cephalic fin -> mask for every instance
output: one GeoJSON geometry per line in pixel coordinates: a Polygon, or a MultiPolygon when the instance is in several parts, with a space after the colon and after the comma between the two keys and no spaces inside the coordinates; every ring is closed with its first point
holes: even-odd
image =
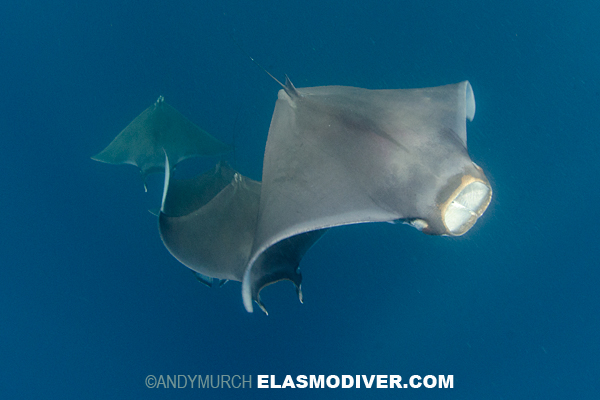
{"type": "Polygon", "coordinates": [[[201,283],[210,288],[213,286],[213,278],[200,273],[195,271],[193,272],[196,279],[201,283]]]}

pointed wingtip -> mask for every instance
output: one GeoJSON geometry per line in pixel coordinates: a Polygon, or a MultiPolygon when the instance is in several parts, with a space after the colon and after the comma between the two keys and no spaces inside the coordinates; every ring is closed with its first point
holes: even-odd
{"type": "Polygon", "coordinates": [[[303,304],[303,295],[301,285],[298,285],[296,288],[297,294],[299,298],[300,303],[303,304]]]}
{"type": "Polygon", "coordinates": [[[474,95],[472,87],[469,81],[465,81],[466,83],[465,103],[466,105],[466,116],[469,121],[473,121],[475,115],[476,109],[476,104],[474,95]]]}
{"type": "Polygon", "coordinates": [[[256,302],[260,309],[268,316],[268,312],[260,299],[260,295],[258,294],[254,298],[251,288],[249,278],[250,273],[247,269],[242,280],[242,298],[244,306],[247,312],[253,313],[253,302],[256,302]]]}
{"type": "Polygon", "coordinates": [[[250,275],[248,268],[244,274],[242,281],[242,296],[243,304],[247,312],[252,313],[253,311],[252,296],[251,292],[249,275],[250,275]]]}
{"type": "Polygon", "coordinates": [[[91,157],[90,158],[95,161],[106,163],[111,163],[110,161],[104,158],[103,158],[102,154],[103,154],[105,150],[102,150],[102,151],[98,153],[91,157]]]}

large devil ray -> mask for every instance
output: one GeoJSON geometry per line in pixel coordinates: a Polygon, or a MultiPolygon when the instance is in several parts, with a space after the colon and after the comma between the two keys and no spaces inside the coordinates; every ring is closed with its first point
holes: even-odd
{"type": "Polygon", "coordinates": [[[140,169],[144,184],[147,175],[157,172],[163,172],[165,167],[165,151],[167,154],[173,167],[178,163],[190,157],[216,155],[231,151],[232,147],[219,141],[201,129],[172,107],[165,102],[161,95],[156,102],[145,110],[137,117],[102,151],[92,158],[98,161],[114,164],[131,164],[136,166],[140,169]]]}
{"type": "Polygon", "coordinates": [[[470,158],[467,151],[466,119],[472,120],[475,112],[475,102],[471,86],[468,82],[423,89],[371,90],[350,87],[332,86],[296,89],[287,79],[285,86],[279,93],[270,128],[265,153],[257,228],[248,264],[243,275],[242,294],[245,307],[251,313],[253,299],[264,309],[259,296],[260,289],[283,278],[290,280],[298,286],[301,281],[298,264],[283,256],[284,262],[276,263],[272,253],[285,255],[288,250],[297,255],[296,245],[304,251],[319,237],[306,237],[311,232],[322,232],[329,227],[366,222],[404,221],[429,234],[458,236],[469,230],[486,209],[491,199],[492,190],[483,172],[470,158]]]}

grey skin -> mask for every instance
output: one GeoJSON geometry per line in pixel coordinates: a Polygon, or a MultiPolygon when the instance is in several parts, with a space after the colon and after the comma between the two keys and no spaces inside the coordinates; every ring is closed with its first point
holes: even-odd
{"type": "Polygon", "coordinates": [[[337,86],[316,87],[296,89],[288,79],[279,92],[266,144],[256,235],[242,281],[242,296],[246,311],[253,312],[253,300],[266,312],[260,300],[259,292],[265,286],[283,279],[292,280],[300,293],[299,257],[330,227],[368,222],[406,222],[428,234],[457,236],[465,233],[485,211],[491,199],[492,190],[483,172],[468,156],[466,141],[466,119],[472,120],[475,112],[475,102],[471,86],[467,81],[439,87],[419,89],[374,90],[337,86]]]}
{"type": "Polygon", "coordinates": [[[219,163],[216,167],[192,179],[184,180],[174,180],[170,178],[169,168],[165,167],[165,190],[159,217],[159,233],[165,246],[175,258],[195,272],[198,280],[210,286],[214,283],[212,279],[241,281],[248,259],[252,245],[256,228],[260,195],[260,183],[243,176],[232,169],[225,163],[219,163]]]}

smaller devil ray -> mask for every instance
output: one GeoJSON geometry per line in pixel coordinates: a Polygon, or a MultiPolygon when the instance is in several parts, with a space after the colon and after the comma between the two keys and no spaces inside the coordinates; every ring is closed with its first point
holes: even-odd
{"type": "Polygon", "coordinates": [[[163,96],[160,96],[157,101],[138,116],[101,152],[91,158],[98,161],[114,164],[131,164],[139,167],[145,187],[146,178],[149,174],[164,171],[165,151],[169,157],[173,167],[180,162],[191,157],[217,155],[231,151],[232,147],[221,142],[202,130],[171,106],[165,102],[163,96]]]}
{"type": "MultiPolygon", "coordinates": [[[[208,286],[213,286],[216,278],[220,285],[229,280],[242,281],[254,240],[257,224],[260,199],[261,184],[238,173],[222,161],[211,170],[190,179],[177,180],[171,179],[171,169],[167,158],[165,169],[165,183],[162,204],[159,214],[159,232],[164,245],[175,258],[194,271],[197,279],[208,286]]],[[[273,267],[277,266],[296,270],[303,255],[326,230],[318,230],[305,233],[282,241],[265,252],[262,258],[264,263],[273,267]]],[[[275,267],[270,273],[262,277],[265,285],[274,282],[275,267]]],[[[301,283],[299,274],[294,281],[299,298],[302,302],[301,283]]]]}

